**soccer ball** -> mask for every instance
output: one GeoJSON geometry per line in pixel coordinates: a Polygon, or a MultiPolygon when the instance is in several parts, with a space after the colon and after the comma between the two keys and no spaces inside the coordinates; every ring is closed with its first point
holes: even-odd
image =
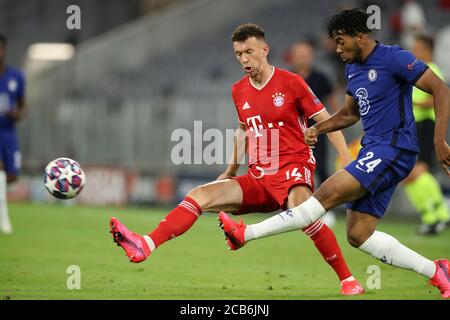
{"type": "Polygon", "coordinates": [[[76,197],[84,187],[86,179],[85,175],[80,165],[74,160],[67,158],[58,158],[48,163],[45,169],[44,176],[44,183],[46,188],[50,194],[59,199],[70,199],[76,197]]]}

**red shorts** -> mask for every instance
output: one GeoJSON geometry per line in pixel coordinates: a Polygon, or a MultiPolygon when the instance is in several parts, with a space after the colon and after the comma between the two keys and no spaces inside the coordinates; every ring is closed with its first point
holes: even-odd
{"type": "Polygon", "coordinates": [[[281,209],[285,210],[287,205],[288,196],[291,189],[296,186],[301,185],[306,185],[314,192],[314,180],[313,180],[315,165],[304,161],[302,162],[287,162],[281,166],[275,174],[265,174],[262,170],[258,176],[255,170],[251,170],[246,174],[235,178],[240,185],[243,192],[243,200],[240,209],[234,214],[241,214],[257,212],[272,212],[281,209]]]}

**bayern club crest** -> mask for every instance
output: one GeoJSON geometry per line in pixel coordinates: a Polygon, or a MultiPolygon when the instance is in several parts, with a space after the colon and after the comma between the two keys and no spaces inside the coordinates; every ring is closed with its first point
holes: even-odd
{"type": "Polygon", "coordinates": [[[368,72],[368,79],[373,82],[374,81],[377,79],[377,71],[374,69],[370,69],[368,72]]]}
{"type": "Polygon", "coordinates": [[[281,107],[284,103],[284,101],[285,95],[279,92],[278,92],[273,95],[272,96],[273,100],[273,104],[277,107],[281,107]]]}

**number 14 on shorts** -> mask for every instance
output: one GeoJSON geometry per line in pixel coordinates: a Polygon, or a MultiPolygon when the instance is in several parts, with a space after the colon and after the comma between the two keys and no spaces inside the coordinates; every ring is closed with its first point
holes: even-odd
{"type": "Polygon", "coordinates": [[[286,173],[286,180],[294,179],[294,181],[298,181],[303,180],[309,184],[311,184],[311,171],[307,168],[303,168],[304,170],[304,177],[300,171],[299,173],[299,169],[300,168],[296,167],[291,170],[287,170],[286,173]]]}
{"type": "Polygon", "coordinates": [[[378,166],[382,161],[380,158],[372,160],[374,156],[374,152],[367,152],[365,157],[362,158],[356,161],[359,163],[355,166],[360,170],[369,173],[373,172],[376,166],[378,166]]]}

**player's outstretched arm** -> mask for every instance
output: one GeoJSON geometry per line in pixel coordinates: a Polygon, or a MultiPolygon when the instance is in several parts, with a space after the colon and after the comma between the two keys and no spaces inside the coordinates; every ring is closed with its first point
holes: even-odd
{"type": "Polygon", "coordinates": [[[234,139],[233,153],[232,158],[228,161],[228,165],[226,170],[216,180],[221,180],[236,176],[236,173],[245,154],[246,147],[245,130],[245,126],[243,123],[239,123],[238,129],[236,129],[234,139]]]}
{"type": "Polygon", "coordinates": [[[450,110],[450,90],[446,84],[429,68],[428,68],[415,84],[416,87],[428,93],[433,95],[436,120],[434,136],[434,144],[438,161],[440,162],[448,176],[450,176],[450,172],[449,168],[450,164],[450,148],[446,141],[446,134],[448,126],[450,110]]]}
{"type": "Polygon", "coordinates": [[[346,95],[345,98],[343,107],[326,120],[322,121],[307,129],[305,133],[305,139],[306,143],[310,145],[314,145],[317,141],[317,135],[327,133],[343,129],[353,125],[354,124],[359,121],[360,117],[356,102],[351,95],[346,95]]]}
{"type": "MultiPolygon", "coordinates": [[[[343,164],[345,165],[351,162],[352,158],[347,146],[344,136],[341,130],[337,130],[339,131],[331,132],[327,133],[328,138],[335,148],[338,154],[340,159],[342,159],[343,164]]],[[[331,117],[328,111],[324,110],[312,118],[318,123],[323,122],[331,117]]]]}

